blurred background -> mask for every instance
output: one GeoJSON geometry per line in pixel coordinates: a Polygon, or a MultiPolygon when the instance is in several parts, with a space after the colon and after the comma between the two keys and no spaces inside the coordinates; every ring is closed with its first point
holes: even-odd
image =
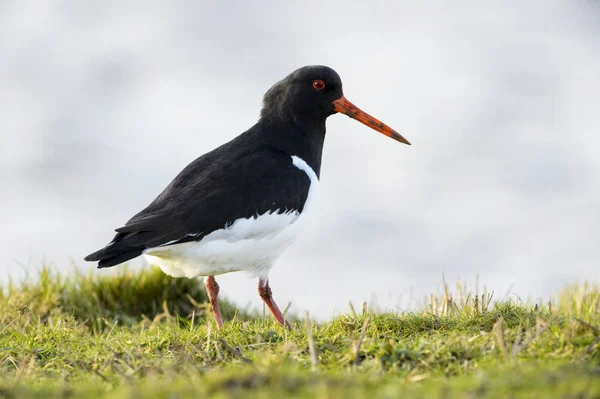
{"type": "MultiPolygon", "coordinates": [[[[376,301],[381,309],[414,306],[423,295],[439,289],[443,273],[449,282],[478,279],[500,299],[507,295],[546,300],[566,283],[599,279],[600,242],[600,3],[596,1],[506,1],[488,5],[477,1],[442,2],[376,1],[362,5],[339,1],[268,2],[144,1],[70,1],[0,0],[0,281],[25,279],[45,262],[67,273],[95,268],[81,259],[111,240],[113,231],[150,202],[190,161],[246,130],[258,119],[263,92],[288,73],[307,64],[331,65],[343,78],[346,97],[408,138],[414,146],[403,146],[339,114],[329,119],[321,176],[322,188],[318,212],[296,244],[286,252],[270,275],[275,297],[282,306],[292,299],[293,309],[324,318],[348,309],[348,302],[376,301]]],[[[241,305],[259,305],[255,282],[242,273],[220,276],[221,293],[241,305]]],[[[117,268],[94,271],[111,274],[117,268]]]]}

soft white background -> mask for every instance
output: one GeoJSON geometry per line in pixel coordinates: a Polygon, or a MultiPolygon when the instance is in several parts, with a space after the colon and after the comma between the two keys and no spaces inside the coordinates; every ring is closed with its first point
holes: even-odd
{"type": "MultiPolygon", "coordinates": [[[[413,142],[412,148],[392,141],[343,116],[330,117],[322,170],[322,193],[318,212],[299,241],[284,255],[270,276],[276,299],[322,318],[347,309],[347,302],[376,299],[381,307],[406,305],[406,299],[437,290],[442,279],[475,281],[475,275],[501,298],[507,291],[524,298],[547,298],[567,283],[600,278],[600,3],[593,1],[508,1],[491,3],[476,1],[376,1],[358,5],[349,1],[257,2],[148,1],[0,1],[0,280],[23,277],[46,261],[69,274],[72,262],[85,271],[94,266],[82,261],[83,256],[109,242],[114,229],[149,203],[188,162],[249,128],[257,119],[263,93],[275,82],[300,66],[325,63],[340,72],[348,99],[396,129],[413,142]]],[[[218,278],[223,294],[243,305],[259,303],[255,283],[241,273],[218,278]]]]}

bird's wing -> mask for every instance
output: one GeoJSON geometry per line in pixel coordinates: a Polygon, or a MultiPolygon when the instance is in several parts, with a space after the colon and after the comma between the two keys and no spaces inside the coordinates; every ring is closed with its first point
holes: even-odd
{"type": "Polygon", "coordinates": [[[237,219],[254,217],[270,211],[281,213],[292,211],[302,212],[311,185],[307,174],[293,166],[291,155],[268,148],[251,149],[235,154],[218,154],[225,149],[221,147],[200,157],[185,168],[151,204],[118,229],[113,241],[104,248],[88,256],[85,260],[100,261],[99,267],[109,267],[140,255],[145,249],[200,240],[206,235],[230,225],[237,219]]]}

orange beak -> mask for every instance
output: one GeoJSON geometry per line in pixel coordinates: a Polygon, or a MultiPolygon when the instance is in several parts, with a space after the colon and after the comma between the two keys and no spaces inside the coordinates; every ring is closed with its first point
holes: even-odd
{"type": "Polygon", "coordinates": [[[342,113],[387,136],[395,140],[405,144],[410,145],[411,143],[401,135],[383,123],[360,109],[349,101],[343,96],[331,103],[334,104],[334,111],[342,113]]]}

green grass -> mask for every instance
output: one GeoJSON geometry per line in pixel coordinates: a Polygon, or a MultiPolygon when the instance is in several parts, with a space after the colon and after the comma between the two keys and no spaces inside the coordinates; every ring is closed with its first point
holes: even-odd
{"type": "Polygon", "coordinates": [[[460,284],[453,295],[446,286],[443,294],[429,297],[420,312],[375,314],[364,307],[320,324],[292,317],[293,328],[286,331],[258,313],[238,309],[223,300],[222,307],[227,321],[223,330],[216,330],[200,280],[172,279],[154,268],[135,273],[126,270],[118,276],[104,277],[96,273],[65,278],[44,268],[34,282],[8,285],[0,292],[0,398],[59,397],[120,398],[248,397],[391,398],[400,396],[420,398],[505,398],[509,397],[552,398],[600,398],[600,288],[596,285],[573,286],[558,294],[556,303],[534,304],[491,301],[491,294],[472,295],[460,284]]]}

